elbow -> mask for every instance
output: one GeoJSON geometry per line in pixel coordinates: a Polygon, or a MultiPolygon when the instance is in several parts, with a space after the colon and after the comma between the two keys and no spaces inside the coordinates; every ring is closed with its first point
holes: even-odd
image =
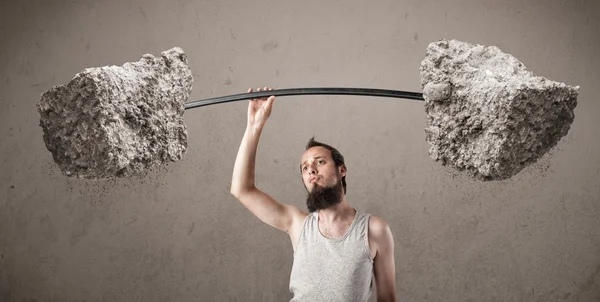
{"type": "Polygon", "coordinates": [[[231,194],[236,197],[239,197],[241,190],[242,192],[241,187],[242,187],[240,183],[234,180],[234,181],[231,182],[230,191],[231,194]]]}
{"type": "Polygon", "coordinates": [[[230,192],[234,197],[239,198],[239,197],[241,194],[241,190],[237,187],[232,185],[230,189],[230,192]]]}
{"type": "Polygon", "coordinates": [[[235,197],[239,199],[245,194],[251,191],[253,189],[251,188],[246,188],[234,185],[233,184],[230,188],[230,193],[235,197]]]}
{"type": "Polygon", "coordinates": [[[230,193],[234,195],[236,194],[233,194],[237,191],[238,185],[235,185],[237,184],[233,181],[232,180],[230,187],[230,193]]]}

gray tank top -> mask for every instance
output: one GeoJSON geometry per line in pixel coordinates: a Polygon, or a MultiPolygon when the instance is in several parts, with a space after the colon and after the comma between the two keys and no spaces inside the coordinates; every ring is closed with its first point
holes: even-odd
{"type": "Polygon", "coordinates": [[[373,263],[368,246],[368,226],[370,214],[357,212],[349,229],[342,238],[331,239],[322,235],[318,227],[318,212],[312,212],[305,219],[296,249],[290,279],[290,284],[289,288],[293,295],[292,301],[320,301],[335,302],[368,301],[372,291],[373,263]]]}

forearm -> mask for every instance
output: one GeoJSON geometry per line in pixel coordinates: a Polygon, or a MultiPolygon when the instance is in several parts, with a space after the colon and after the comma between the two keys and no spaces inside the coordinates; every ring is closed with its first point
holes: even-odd
{"type": "Polygon", "coordinates": [[[258,144],[262,130],[262,126],[255,126],[249,124],[246,129],[240,145],[234,166],[231,184],[231,193],[236,195],[255,188],[255,161],[258,144]]]}
{"type": "Polygon", "coordinates": [[[377,294],[377,302],[396,302],[397,300],[395,293],[390,293],[386,295],[378,293],[377,294]]]}

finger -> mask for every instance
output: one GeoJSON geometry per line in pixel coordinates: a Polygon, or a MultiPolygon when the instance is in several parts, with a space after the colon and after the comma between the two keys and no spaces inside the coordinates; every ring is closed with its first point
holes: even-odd
{"type": "Polygon", "coordinates": [[[276,96],[270,96],[267,100],[267,106],[270,107],[271,107],[274,101],[275,97],[276,96]]]}
{"type": "MultiPolygon", "coordinates": [[[[254,91],[256,92],[259,92],[260,91],[260,87],[256,87],[258,88],[254,91]]],[[[254,101],[259,100],[259,98],[255,98],[252,100],[256,100],[254,101]]]]}

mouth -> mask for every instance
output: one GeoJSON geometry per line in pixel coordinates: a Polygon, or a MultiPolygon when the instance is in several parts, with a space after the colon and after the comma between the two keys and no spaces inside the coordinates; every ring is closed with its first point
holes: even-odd
{"type": "Polygon", "coordinates": [[[318,177],[312,177],[310,178],[309,179],[309,183],[312,183],[317,181],[318,179],[318,177]]]}

